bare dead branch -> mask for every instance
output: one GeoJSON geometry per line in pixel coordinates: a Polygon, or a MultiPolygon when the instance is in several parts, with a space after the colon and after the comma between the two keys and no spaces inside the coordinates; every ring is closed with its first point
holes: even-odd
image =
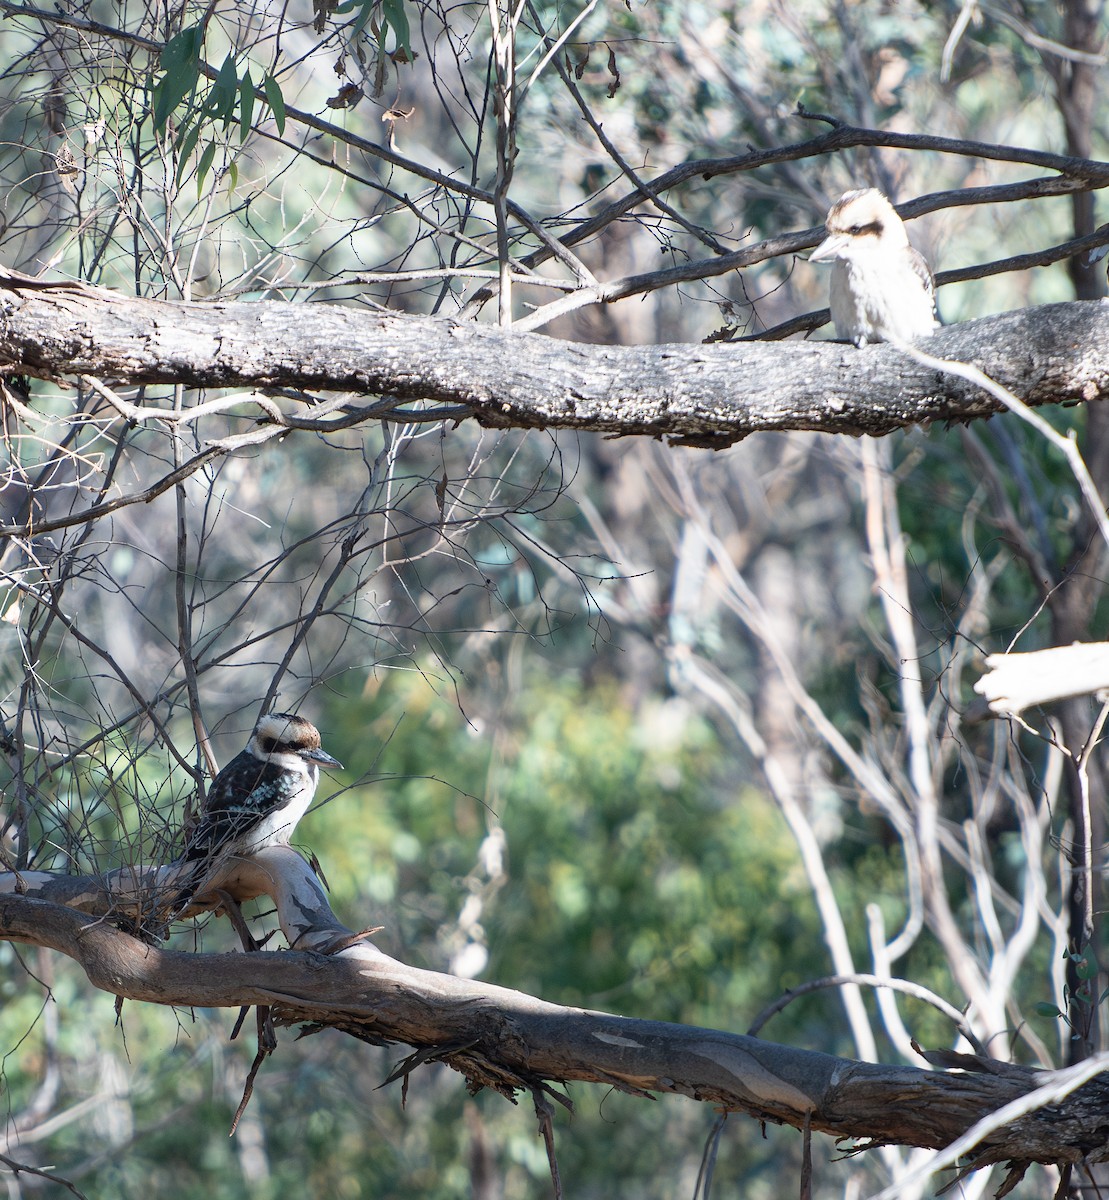
{"type": "Polygon", "coordinates": [[[821,989],[843,986],[848,983],[876,988],[888,988],[921,1000],[944,1014],[975,1049],[983,1057],[987,1052],[960,1010],[924,986],[904,979],[882,977],[871,974],[855,974],[850,976],[829,976],[808,981],[791,989],[762,1010],[748,1028],[749,1036],[757,1036],[766,1022],[773,1016],[782,1011],[795,999],[821,989]]]}
{"type": "Polygon", "coordinates": [[[296,852],[282,847],[230,865],[218,884],[239,899],[265,894],[274,900],[287,938],[324,952],[262,952],[246,955],[193,954],[158,949],[116,928],[111,919],[39,897],[69,894],[72,902],[120,914],[169,870],[127,873],[114,880],[78,880],[32,874],[23,877],[29,894],[16,895],[10,877],[0,876],[0,938],[52,948],[76,960],[95,987],[129,999],[164,1004],[230,1007],[269,1005],[276,1027],[307,1023],[335,1028],[369,1040],[407,1043],[464,1073],[472,1084],[507,1092],[532,1089],[535,1081],[619,1082],[639,1091],[683,1094],[759,1118],[877,1143],[943,1148],[984,1121],[980,1139],[961,1148],[978,1167],[998,1161],[1068,1162],[1109,1160],[1109,1110],[1095,1064],[1084,1064],[1086,1085],[1075,1091],[1071,1075],[1006,1065],[1004,1071],[941,1072],[857,1062],[728,1033],[561,1007],[508,989],[408,967],[363,942],[328,956],[326,947],[351,933],[336,920],[314,875],[296,852]],[[1013,1124],[990,1119],[1004,1105],[1012,1105],[1013,1124]]]}
{"type": "MultiPolygon", "coordinates": [[[[74,283],[47,287],[7,273],[8,312],[0,328],[0,362],[23,373],[54,378],[66,371],[135,383],[170,383],[193,387],[288,387],[386,394],[399,402],[465,405],[480,423],[494,427],[569,427],[625,435],[666,436],[679,443],[721,447],[761,429],[809,429],[872,435],[934,420],[971,420],[1005,408],[975,384],[909,361],[892,346],[847,347],[827,344],[599,346],[565,342],[448,320],[362,312],[331,305],[289,305],[281,302],[188,304],[128,298],[74,283]]],[[[1093,401],[1109,395],[1109,313],[1095,301],[1023,310],[942,329],[928,343],[933,354],[975,366],[1029,406],[1093,401]]],[[[262,403],[258,419],[282,429],[327,432],[381,411],[375,408],[319,418],[284,409],[276,422],[269,402],[262,403]]],[[[225,450],[209,446],[137,498],[150,499],[225,450]]],[[[85,521],[136,500],[109,499],[91,510],[34,525],[35,533],[85,521]]],[[[27,535],[30,524],[3,528],[6,534],[27,535]]],[[[418,407],[405,417],[421,419],[418,407]]]]}
{"type": "Polygon", "coordinates": [[[991,710],[998,715],[1018,715],[1028,708],[1080,695],[1097,694],[1109,688],[1109,642],[1077,644],[1031,652],[993,654],[986,658],[987,671],[974,685],[975,691],[984,697],[991,710]]]}

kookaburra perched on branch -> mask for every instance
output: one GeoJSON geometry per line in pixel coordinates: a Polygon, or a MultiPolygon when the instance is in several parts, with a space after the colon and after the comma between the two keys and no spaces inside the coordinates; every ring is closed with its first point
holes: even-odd
{"type": "Polygon", "coordinates": [[[937,326],[934,279],[925,258],[910,244],[903,223],[886,197],[874,188],[849,191],[833,204],[826,219],[827,238],[810,254],[809,261],[831,261],[833,265],[829,291],[830,309],[837,336],[859,346],[892,338],[907,340],[930,335],[937,326]]]}
{"type": "Polygon", "coordinates": [[[199,821],[187,836],[184,859],[197,865],[184,875],[180,900],[190,898],[215,860],[233,856],[247,857],[267,847],[288,844],[296,826],[309,807],[317,789],[320,767],[341,769],[342,764],[322,749],[319,731],[304,718],[283,712],[261,716],[245,748],[218,773],[209,789],[199,821]]]}

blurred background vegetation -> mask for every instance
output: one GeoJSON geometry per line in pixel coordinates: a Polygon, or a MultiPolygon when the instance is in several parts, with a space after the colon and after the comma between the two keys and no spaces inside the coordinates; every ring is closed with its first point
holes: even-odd
{"type": "MultiPolygon", "coordinates": [[[[406,963],[471,974],[560,1003],[743,1032],[781,992],[835,970],[796,835],[766,779],[767,754],[786,765],[861,971],[870,969],[869,905],[893,932],[908,918],[903,839],[805,715],[729,571],[741,576],[801,684],[835,729],[911,799],[900,653],[875,581],[859,446],[823,436],[765,435],[717,454],[587,437],[392,422],[326,437],[299,434],[217,459],[160,499],[5,550],[0,709],[21,750],[4,768],[5,797],[30,796],[31,868],[89,873],[173,855],[186,800],[203,774],[193,717],[201,716],[220,764],[242,748],[266,691],[312,718],[346,771],[327,778],[297,840],[318,855],[337,915],[406,963]],[[745,739],[687,669],[705,663],[741,695],[759,740],[745,739]]],[[[464,2],[171,4],[84,0],[31,16],[0,3],[0,176],[4,184],[0,260],[153,298],[281,297],[496,319],[473,272],[497,270],[492,208],[428,172],[490,192],[496,179],[489,6],[464,2]],[[189,67],[156,49],[203,22],[203,74],[167,117],[167,83],[189,67]],[[246,70],[268,99],[244,104],[246,70]]],[[[524,4],[516,49],[519,110],[510,198],[558,237],[671,166],[805,140],[824,128],[796,116],[798,104],[861,126],[1105,156],[1097,126],[1067,125],[1065,54],[1078,6],[799,0],[684,3],[524,4]],[[538,29],[571,36],[547,61],[538,29]]],[[[297,1042],[285,1031],[233,1139],[226,1137],[255,1047],[227,1039],[235,1013],[112,1006],[68,960],[0,944],[0,1084],[12,1158],[54,1170],[90,1197],[258,1200],[286,1196],[547,1197],[548,1165],[530,1106],[479,1094],[441,1065],[377,1091],[405,1049],[376,1050],[327,1031],[297,1042]]],[[[1034,1005],[1065,1005],[1060,963],[1068,811],[1058,758],[1042,738],[959,722],[984,652],[1105,637],[1103,567],[1071,478],[1032,433],[1008,417],[970,428],[917,430],[886,440],[879,463],[904,531],[911,611],[947,834],[980,831],[997,888],[1017,896],[1032,869],[1046,877],[1045,926],[1015,973],[991,1053],[1063,1064],[1071,1031],[1034,1005]],[[1026,788],[1049,838],[1041,862],[1032,863],[1006,788],[1026,788]]],[[[875,184],[897,199],[1029,178],[1034,168],[971,157],[872,148],[690,180],[656,208],[643,202],[572,249],[599,280],[642,275],[822,223],[829,202],[848,187],[875,184]]],[[[4,521],[82,510],[99,497],[135,492],[208,443],[246,427],[232,414],[178,433],[123,423],[86,391],[34,381],[32,415],[5,409],[4,521]]],[[[555,1123],[567,1196],[692,1197],[715,1113],[684,1098],[640,1099],[581,1085],[555,1123]]],[[[790,256],[571,312],[546,327],[559,337],[608,343],[696,342],[727,326],[751,334],[825,303],[827,276],[790,256]]],[[[1034,250],[1085,231],[1071,198],[936,210],[909,231],[938,270],[1034,250]]],[[[720,1143],[714,1194],[772,1198],[797,1185],[801,1139],[732,1115],[720,1143]]],[[[1088,294],[1104,274],[1062,264],[944,288],[939,301],[947,322],[1088,294]]],[[[773,1040],[851,1056],[863,1054],[834,988],[798,998],[761,1031],[773,1040]]],[[[855,1194],[889,1180],[890,1159],[840,1160],[822,1145],[815,1180],[821,1195],[855,1194]]],[[[967,1005],[941,946],[925,934],[908,945],[894,972],[967,1005]]],[[[902,997],[901,1018],[922,1046],[954,1045],[955,1030],[928,1004],[902,997]]],[[[989,948],[973,886],[953,869],[950,903],[970,942],[989,948]]],[[[1099,462],[1106,443],[1087,412],[1047,413],[1099,462]]],[[[176,931],[171,946],[233,949],[229,931],[213,920],[176,931]]],[[[4,1174],[9,1196],[65,1194],[60,1183],[4,1174]]],[[[522,284],[513,290],[519,317],[562,293],[522,284]]],[[[535,228],[520,220],[509,228],[515,257],[540,251],[535,228]]],[[[903,1061],[866,995],[881,1061],[903,1061]]],[[[141,389],[134,399],[174,405],[173,389],[141,389]]],[[[1016,912],[999,901],[1006,937],[1016,912]]]]}

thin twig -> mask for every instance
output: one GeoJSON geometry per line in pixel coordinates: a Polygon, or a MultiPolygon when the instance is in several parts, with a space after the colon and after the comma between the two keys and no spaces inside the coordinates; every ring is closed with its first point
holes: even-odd
{"type": "Polygon", "coordinates": [[[795,1000],[814,991],[850,984],[897,991],[931,1005],[950,1020],[978,1054],[985,1056],[987,1051],[960,1010],[926,987],[903,979],[864,973],[853,973],[849,975],[834,975],[808,981],[789,990],[761,1010],[747,1030],[748,1036],[758,1036],[767,1022],[795,1000]]]}
{"type": "Polygon", "coordinates": [[[68,1180],[47,1170],[20,1163],[4,1154],[0,1154],[0,1162],[9,1168],[15,1176],[26,1174],[50,1181],[64,1187],[72,1194],[82,1200],[88,1200],[87,1196],[68,1180]]]}
{"type": "Polygon", "coordinates": [[[554,1110],[547,1097],[539,1088],[532,1088],[532,1096],[540,1132],[544,1142],[555,1200],[562,1200],[563,1194],[555,1146],[553,1120],[554,1110]]]}
{"type": "Polygon", "coordinates": [[[962,362],[937,358],[916,346],[889,336],[888,341],[919,364],[933,370],[961,378],[980,387],[1039,433],[1046,440],[1063,454],[1080,488],[1104,542],[1109,548],[1109,517],[1102,499],[1078,448],[1075,434],[1073,430],[1066,436],[1056,431],[1045,419],[1016,396],[976,367],[962,362]]]}

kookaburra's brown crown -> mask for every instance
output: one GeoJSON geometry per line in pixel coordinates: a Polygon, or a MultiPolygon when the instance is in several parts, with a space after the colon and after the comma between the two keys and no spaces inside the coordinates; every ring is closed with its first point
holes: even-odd
{"type": "Polygon", "coordinates": [[[889,247],[909,245],[909,240],[903,222],[885,195],[873,187],[846,192],[831,206],[824,225],[830,237],[845,236],[854,239],[874,238],[889,247]]]}

